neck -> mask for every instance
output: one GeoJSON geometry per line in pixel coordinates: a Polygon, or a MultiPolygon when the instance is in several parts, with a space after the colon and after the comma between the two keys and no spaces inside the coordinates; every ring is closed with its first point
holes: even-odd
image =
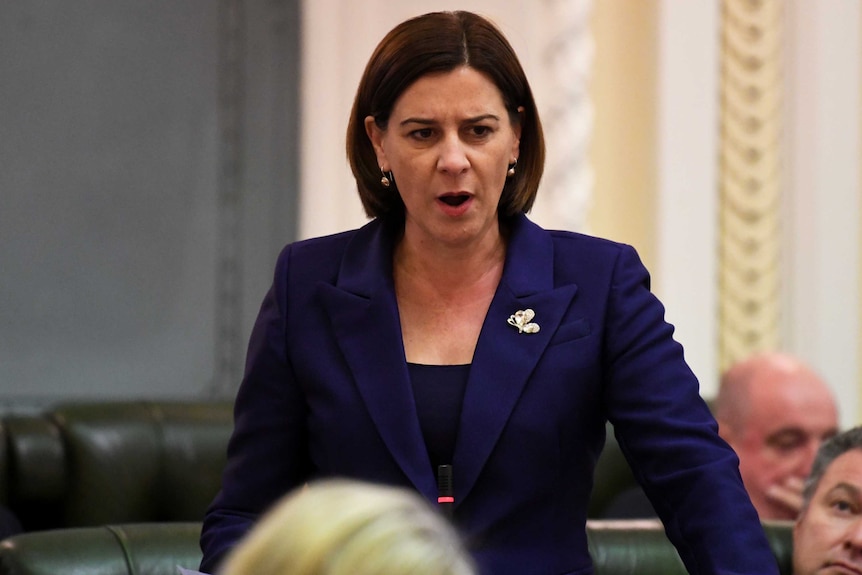
{"type": "Polygon", "coordinates": [[[491,285],[495,288],[501,276],[506,252],[505,244],[501,235],[497,233],[474,243],[454,246],[437,244],[431,245],[417,241],[412,241],[405,236],[396,248],[394,255],[394,265],[396,277],[418,281],[427,286],[432,286],[440,293],[462,290],[470,286],[491,285]]]}

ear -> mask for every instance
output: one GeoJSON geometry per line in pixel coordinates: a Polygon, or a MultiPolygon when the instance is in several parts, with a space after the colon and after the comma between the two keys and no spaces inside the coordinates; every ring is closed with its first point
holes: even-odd
{"type": "Polygon", "coordinates": [[[383,137],[385,133],[376,123],[374,117],[369,115],[364,120],[366,133],[370,140],[374,149],[377,159],[378,165],[382,171],[388,171],[388,163],[386,159],[386,155],[383,148],[383,137]]]}
{"type": "Polygon", "coordinates": [[[524,118],[524,109],[522,105],[517,108],[517,120],[511,124],[515,137],[513,144],[511,157],[517,159],[520,154],[520,140],[524,118]]]}
{"type": "Polygon", "coordinates": [[[733,427],[730,422],[719,417],[716,417],[716,421],[718,425],[718,429],[719,435],[724,441],[730,444],[735,440],[733,427]]]}

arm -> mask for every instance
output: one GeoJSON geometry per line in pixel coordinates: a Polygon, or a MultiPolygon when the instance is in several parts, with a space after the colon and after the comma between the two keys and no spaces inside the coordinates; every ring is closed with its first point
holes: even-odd
{"type": "Polygon", "coordinates": [[[223,476],[222,489],[208,510],[203,525],[201,540],[203,555],[201,571],[214,574],[219,563],[262,513],[280,496],[306,480],[310,465],[307,451],[306,406],[301,387],[296,380],[287,351],[286,309],[288,264],[291,251],[288,247],[282,254],[277,265],[273,285],[264,299],[249,342],[245,374],[237,396],[234,411],[235,428],[228,447],[228,460],[223,476]]]}
{"type": "Polygon", "coordinates": [[[673,327],[664,321],[664,308],[649,290],[649,277],[633,249],[626,247],[621,252],[614,271],[607,309],[604,359],[606,367],[605,402],[621,448],[663,522],[669,537],[676,547],[689,572],[693,574],[777,574],[776,562],[739,476],[737,456],[717,434],[717,425],[700,397],[697,379],[685,362],[682,348],[673,338],[673,327]]]}

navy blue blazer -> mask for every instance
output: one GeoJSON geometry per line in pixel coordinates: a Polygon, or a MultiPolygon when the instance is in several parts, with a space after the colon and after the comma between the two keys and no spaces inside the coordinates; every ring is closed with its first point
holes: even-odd
{"type": "MultiPolygon", "coordinates": [[[[455,501],[454,518],[484,575],[556,575],[593,573],[584,528],[595,463],[603,446],[606,418],[612,421],[622,447],[691,574],[777,575],[776,563],[740,479],[736,454],[717,436],[717,429],[660,303],[649,290],[649,276],[632,247],[579,234],[545,231],[520,215],[511,226],[504,272],[478,339],[466,389],[453,461],[455,501]],[[538,333],[521,333],[506,321],[513,313],[529,308],[535,311],[538,333]]],[[[419,425],[406,364],[391,270],[395,234],[376,219],[358,230],[287,245],[279,258],[272,287],[266,296],[250,340],[245,376],[236,399],[235,421],[222,488],[205,517],[201,541],[204,557],[201,570],[210,572],[263,511],[288,490],[318,477],[341,476],[414,488],[430,501],[436,501],[436,483],[419,425]]]]}

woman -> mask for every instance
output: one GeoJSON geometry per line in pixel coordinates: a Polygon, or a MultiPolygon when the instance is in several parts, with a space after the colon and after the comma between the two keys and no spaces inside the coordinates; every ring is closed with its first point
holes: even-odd
{"type": "Polygon", "coordinates": [[[365,484],[361,482],[341,480],[326,480],[295,491],[279,502],[234,550],[226,561],[223,575],[475,575],[470,560],[465,553],[454,529],[415,493],[404,489],[365,484]]]}
{"type": "Polygon", "coordinates": [[[359,230],[292,244],[282,252],[250,342],[246,373],[236,400],[236,424],[221,492],[208,512],[202,533],[203,571],[209,570],[265,509],[284,492],[314,477],[343,476],[414,488],[433,502],[438,496],[435,469],[452,469],[454,521],[465,535],[481,572],[487,575],[552,575],[593,573],[584,529],[594,465],[604,442],[605,419],[613,421],[621,445],[691,573],[775,574],[775,561],[739,478],[735,454],[722,442],[660,304],[648,290],[649,276],[631,247],[572,233],[544,231],[526,218],[537,192],[544,159],[543,134],[530,88],[512,47],[490,22],[468,12],[427,14],[400,24],[383,39],[371,57],[358,88],[348,129],[347,152],[365,209],[374,220],[359,230]]]}

